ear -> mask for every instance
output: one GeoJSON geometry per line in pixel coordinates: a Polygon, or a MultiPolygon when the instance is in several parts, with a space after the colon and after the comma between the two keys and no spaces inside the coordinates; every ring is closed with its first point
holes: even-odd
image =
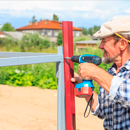
{"type": "Polygon", "coordinates": [[[128,44],[128,41],[127,40],[123,38],[122,40],[121,38],[120,46],[120,50],[122,50],[122,51],[126,49],[128,44]]]}

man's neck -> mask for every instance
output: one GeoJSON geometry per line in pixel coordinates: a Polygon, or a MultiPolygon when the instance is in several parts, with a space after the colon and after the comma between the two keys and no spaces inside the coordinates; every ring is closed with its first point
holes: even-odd
{"type": "Polygon", "coordinates": [[[120,72],[119,71],[119,68],[123,66],[130,58],[130,53],[123,53],[121,57],[121,59],[116,62],[115,63],[117,68],[116,69],[116,73],[120,72]]]}

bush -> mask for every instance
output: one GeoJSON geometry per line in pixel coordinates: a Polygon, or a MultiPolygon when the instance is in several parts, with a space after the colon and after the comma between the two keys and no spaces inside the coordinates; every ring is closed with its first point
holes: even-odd
{"type": "Polygon", "coordinates": [[[39,64],[25,65],[17,66],[5,67],[1,67],[0,70],[1,77],[0,82],[1,84],[5,84],[13,86],[35,86],[46,89],[56,89],[57,87],[56,69],[56,65],[53,63],[45,63],[43,64],[39,64]]]}
{"type": "Polygon", "coordinates": [[[0,45],[5,48],[6,51],[9,51],[12,47],[16,47],[19,43],[19,41],[15,39],[11,38],[13,37],[7,36],[5,38],[1,38],[0,41],[0,45]]]}
{"type": "Polygon", "coordinates": [[[37,33],[31,34],[24,34],[23,38],[21,39],[20,44],[19,46],[22,51],[29,51],[31,47],[32,48],[37,48],[41,50],[41,49],[45,48],[49,48],[50,46],[50,42],[48,38],[46,37],[44,38],[40,37],[39,33],[35,32],[37,33]]]}
{"type": "Polygon", "coordinates": [[[62,37],[62,31],[59,31],[59,33],[57,37],[57,44],[58,46],[62,45],[63,42],[62,37]]]}

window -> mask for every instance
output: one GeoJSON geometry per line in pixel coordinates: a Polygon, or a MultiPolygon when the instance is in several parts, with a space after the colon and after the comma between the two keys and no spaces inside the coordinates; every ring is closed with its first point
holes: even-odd
{"type": "Polygon", "coordinates": [[[52,35],[54,38],[54,30],[52,30],[52,35]]]}

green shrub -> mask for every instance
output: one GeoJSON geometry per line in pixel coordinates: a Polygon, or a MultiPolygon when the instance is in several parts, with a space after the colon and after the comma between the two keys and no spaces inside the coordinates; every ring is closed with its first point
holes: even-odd
{"type": "Polygon", "coordinates": [[[56,65],[53,63],[45,63],[43,64],[39,64],[25,65],[17,66],[5,67],[1,67],[0,69],[0,73],[1,75],[0,84],[5,84],[13,86],[35,86],[46,89],[56,89],[57,87],[56,70],[56,65]]]}
{"type": "Polygon", "coordinates": [[[46,37],[44,38],[40,37],[39,33],[35,32],[34,34],[24,34],[24,35],[20,42],[19,46],[22,52],[23,51],[28,51],[32,48],[36,49],[37,48],[41,50],[41,49],[45,48],[49,48],[50,46],[50,42],[48,38],[46,37]]]}
{"type": "Polygon", "coordinates": [[[58,46],[62,45],[63,41],[62,36],[62,31],[59,31],[59,33],[57,37],[57,44],[58,46]]]}

